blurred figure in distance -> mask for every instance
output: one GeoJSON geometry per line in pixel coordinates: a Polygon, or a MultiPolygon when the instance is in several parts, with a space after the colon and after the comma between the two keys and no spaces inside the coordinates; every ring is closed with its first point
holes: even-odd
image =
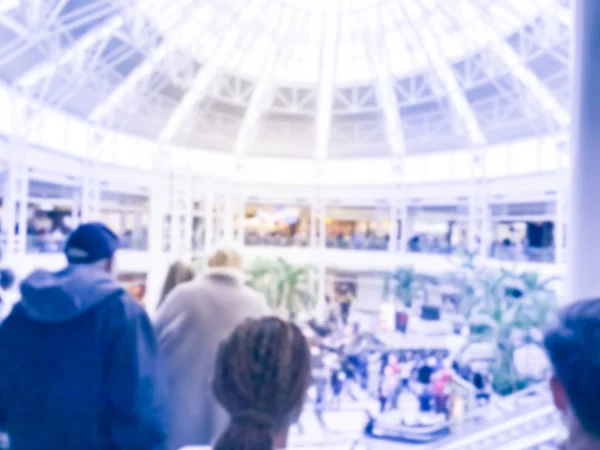
{"type": "Polygon", "coordinates": [[[196,274],[195,270],[190,266],[180,261],[176,261],[169,266],[166,277],[164,282],[159,300],[157,305],[157,309],[160,308],[168,294],[179,284],[191,281],[195,278],[196,274]]]}
{"type": "Polygon", "coordinates": [[[109,449],[148,450],[164,450],[166,443],[166,432],[164,424],[164,399],[158,372],[157,347],[152,327],[146,313],[113,277],[114,257],[120,241],[107,227],[99,223],[89,223],[80,226],[68,238],[65,248],[68,266],[54,273],[38,269],[21,283],[22,297],[0,328],[0,429],[6,430],[10,437],[10,448],[14,450],[104,450],[109,449]]]}
{"type": "Polygon", "coordinates": [[[216,250],[207,260],[207,271],[192,281],[178,285],[166,298],[163,305],[158,311],[155,325],[161,349],[165,360],[169,391],[169,450],[177,450],[185,446],[210,444],[227,425],[227,414],[217,403],[210,389],[210,385],[219,344],[241,323],[250,318],[258,318],[271,314],[264,296],[246,285],[241,255],[236,249],[223,247],[216,250]]]}

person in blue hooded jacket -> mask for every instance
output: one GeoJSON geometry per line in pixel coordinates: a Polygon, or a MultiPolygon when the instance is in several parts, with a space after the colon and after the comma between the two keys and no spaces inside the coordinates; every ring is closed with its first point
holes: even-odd
{"type": "Polygon", "coordinates": [[[0,327],[0,429],[8,433],[12,450],[161,450],[165,448],[164,398],[160,379],[157,348],[153,329],[145,312],[112,276],[114,255],[119,246],[119,238],[104,225],[97,223],[83,224],[71,234],[64,248],[69,266],[55,273],[37,270],[21,283],[22,298],[0,327]]]}

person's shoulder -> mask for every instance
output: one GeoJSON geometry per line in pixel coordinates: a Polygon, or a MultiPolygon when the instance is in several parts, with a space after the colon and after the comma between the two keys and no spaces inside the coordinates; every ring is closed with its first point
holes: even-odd
{"type": "Polygon", "coordinates": [[[125,289],[117,291],[113,294],[101,304],[99,309],[103,311],[108,316],[109,322],[115,326],[127,326],[142,321],[148,321],[148,316],[145,310],[125,289]]]}
{"type": "Polygon", "coordinates": [[[210,290],[210,286],[205,277],[201,276],[198,276],[188,282],[181,283],[174,287],[170,294],[169,294],[165,300],[165,304],[173,301],[177,302],[184,301],[189,298],[196,298],[204,293],[205,291],[210,290]]]}
{"type": "Polygon", "coordinates": [[[241,289],[245,300],[252,306],[262,311],[266,312],[270,311],[267,300],[264,294],[244,284],[241,289]]]}

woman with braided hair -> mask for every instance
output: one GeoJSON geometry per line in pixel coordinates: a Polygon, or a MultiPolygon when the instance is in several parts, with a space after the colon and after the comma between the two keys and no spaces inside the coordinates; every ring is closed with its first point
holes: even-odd
{"type": "Polygon", "coordinates": [[[286,448],[289,427],[297,421],[300,415],[310,381],[311,375],[310,349],[307,340],[295,324],[273,317],[254,320],[249,320],[238,326],[232,335],[222,343],[218,354],[213,383],[213,391],[216,398],[229,414],[230,420],[228,427],[213,446],[214,450],[273,450],[286,448]]]}

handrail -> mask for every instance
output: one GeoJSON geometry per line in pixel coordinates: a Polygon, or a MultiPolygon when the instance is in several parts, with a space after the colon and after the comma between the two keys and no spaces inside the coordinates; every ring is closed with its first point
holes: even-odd
{"type": "Polygon", "coordinates": [[[508,415],[513,416],[514,412],[514,408],[506,408],[510,404],[515,404],[520,409],[519,404],[521,400],[531,397],[534,394],[539,394],[541,402],[526,406],[527,409],[545,404],[550,401],[550,393],[547,384],[543,383],[538,383],[523,390],[505,397],[499,398],[489,403],[485,406],[471,410],[461,417],[450,421],[450,425],[461,427],[472,421],[476,421],[479,428],[481,426],[480,417],[489,417],[493,416],[493,412],[501,411],[501,420],[505,419],[508,415]]]}
{"type": "Polygon", "coordinates": [[[557,424],[534,434],[531,434],[523,437],[516,441],[512,441],[509,443],[505,444],[495,450],[529,450],[537,448],[540,446],[548,444],[556,444],[561,437],[563,429],[557,424]]]}
{"type": "MultiPolygon", "coordinates": [[[[555,425],[558,420],[558,415],[553,405],[547,405],[547,406],[519,414],[510,420],[504,417],[502,421],[467,434],[456,435],[435,444],[431,449],[444,450],[462,450],[470,448],[490,448],[489,440],[499,436],[503,438],[510,438],[515,437],[515,431],[519,432],[519,427],[533,424],[534,426],[541,420],[547,424],[555,425]],[[478,442],[483,445],[477,447],[478,442]]],[[[535,430],[527,429],[527,432],[535,430]]]]}

